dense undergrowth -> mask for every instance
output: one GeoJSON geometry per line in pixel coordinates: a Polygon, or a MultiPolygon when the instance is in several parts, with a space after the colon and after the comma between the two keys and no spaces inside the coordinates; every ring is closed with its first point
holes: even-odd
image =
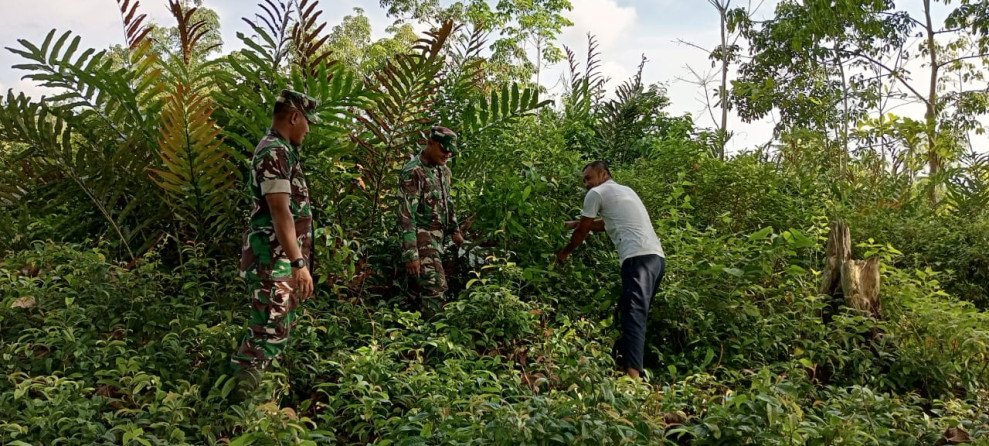
{"type": "MultiPolygon", "coordinates": [[[[232,259],[211,259],[194,247],[186,248],[182,265],[169,270],[153,251],[127,269],[105,257],[101,249],[39,241],[4,258],[0,279],[3,375],[0,385],[0,439],[5,444],[209,444],[228,441],[243,444],[674,444],[934,444],[949,427],[960,427],[979,442],[989,439],[988,317],[972,305],[943,292],[944,272],[898,265],[905,256],[889,244],[865,241],[856,249],[882,257],[884,321],[860,316],[816,292],[827,220],[819,215],[770,214],[765,206],[790,206],[807,197],[789,196],[789,201],[734,194],[730,198],[757,201],[741,213],[719,211],[704,201],[705,180],[723,186],[719,178],[690,178],[706,168],[669,170],[671,164],[655,161],[615,172],[618,179],[637,188],[652,211],[669,256],[669,270],[651,315],[648,382],[635,382],[616,373],[608,352],[615,336],[610,319],[618,279],[616,257],[600,239],[563,268],[534,253],[551,253],[563,235],[507,229],[505,233],[534,254],[475,247],[486,259],[461,278],[458,296],[437,321],[426,322],[406,307],[402,294],[334,293],[326,286],[307,305],[288,354],[264,381],[273,399],[230,406],[225,397],[232,386],[224,365],[244,325],[244,292],[232,259]],[[756,229],[769,222],[735,223],[763,215],[782,220],[794,227],[756,229]],[[704,211],[717,214],[718,224],[698,225],[704,211]]],[[[707,161],[735,179],[738,192],[751,191],[760,179],[787,180],[752,159],[742,157],[729,162],[707,161]]],[[[574,178],[533,178],[532,185],[560,183],[558,192],[528,196],[521,207],[539,207],[555,196],[579,197],[574,178]]],[[[533,225],[550,224],[555,216],[532,216],[533,225]]]]}

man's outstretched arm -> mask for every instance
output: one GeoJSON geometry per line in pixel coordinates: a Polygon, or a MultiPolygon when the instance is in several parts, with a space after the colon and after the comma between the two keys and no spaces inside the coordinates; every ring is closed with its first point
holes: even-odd
{"type": "MultiPolygon", "coordinates": [[[[583,243],[589,233],[596,225],[595,220],[591,218],[582,216],[581,218],[577,223],[569,243],[557,254],[557,258],[560,263],[564,263],[572,252],[575,249],[583,243]]],[[[600,225],[603,231],[603,221],[601,221],[600,225]]]]}
{"type": "MultiPolygon", "coordinates": [[[[590,231],[600,232],[605,230],[604,220],[593,220],[590,227],[590,231]]],[[[580,223],[580,220],[572,220],[570,221],[566,221],[565,224],[568,229],[576,229],[580,223]]]]}

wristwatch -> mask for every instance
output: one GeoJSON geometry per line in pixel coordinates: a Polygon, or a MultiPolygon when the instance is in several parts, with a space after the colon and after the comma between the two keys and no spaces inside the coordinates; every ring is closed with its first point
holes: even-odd
{"type": "Polygon", "coordinates": [[[293,260],[290,264],[292,268],[301,268],[306,267],[306,262],[304,258],[300,256],[300,258],[293,260]]]}

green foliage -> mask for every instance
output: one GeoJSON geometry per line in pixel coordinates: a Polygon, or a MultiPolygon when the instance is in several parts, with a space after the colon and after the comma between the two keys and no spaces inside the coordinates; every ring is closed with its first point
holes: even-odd
{"type": "MultiPolygon", "coordinates": [[[[1,269],[0,338],[17,340],[2,344],[8,379],[0,384],[4,442],[62,439],[85,442],[122,441],[125,436],[155,444],[196,444],[226,438],[243,443],[278,437],[284,442],[417,442],[521,444],[617,444],[692,438],[696,444],[794,441],[801,444],[869,439],[928,443],[949,426],[959,426],[976,436],[984,435],[985,414],[975,409],[985,402],[986,330],[985,315],[959,304],[946,307],[933,274],[885,268],[886,290],[901,299],[886,302],[894,324],[882,324],[883,340],[869,341],[870,321],[837,312],[829,324],[820,318],[834,310],[817,296],[797,294],[815,286],[803,264],[818,251],[818,232],[764,230],[744,236],[713,237],[681,227],[679,236],[665,236],[671,264],[652,328],[664,367],[653,367],[654,386],[615,378],[608,346],[612,337],[606,325],[590,322],[606,312],[591,308],[579,320],[565,317],[551,307],[527,301],[524,270],[510,265],[487,269],[435,323],[424,323],[416,313],[332,298],[324,291],[309,305],[282,366],[292,377],[271,373],[264,383],[282,402],[229,407],[222,396],[230,390],[222,362],[238,336],[242,312],[233,302],[210,304],[214,296],[239,293],[237,280],[207,278],[218,270],[230,270],[190,248],[186,267],[167,273],[150,257],[131,271],[109,265],[99,252],[41,244],[4,260],[1,269]],[[920,409],[931,404],[938,418],[920,409]]],[[[557,272],[569,284],[572,270],[557,272]]],[[[561,308],[578,303],[560,300],[561,308]]]]}
{"type": "Polygon", "coordinates": [[[854,68],[869,63],[902,46],[909,30],[909,23],[903,15],[891,12],[892,2],[872,1],[857,5],[845,2],[836,7],[829,2],[783,2],[776,6],[774,18],[766,23],[757,23],[746,16],[738,16],[736,26],[749,41],[754,59],[741,65],[739,78],[733,85],[733,99],[742,118],[748,120],[763,116],[778,107],[780,114],[777,130],[806,128],[825,131],[854,123],[879,104],[881,83],[872,73],[860,73],[854,68]]]}
{"type": "MultiPolygon", "coordinates": [[[[534,55],[536,84],[539,84],[542,67],[563,60],[565,55],[556,44],[556,39],[563,29],[574,24],[562,14],[572,9],[572,3],[568,0],[500,0],[497,4],[497,12],[502,24],[506,43],[510,42],[516,46],[531,45],[534,55]]],[[[531,64],[529,57],[524,57],[525,51],[519,59],[507,58],[502,62],[508,64],[531,64]]],[[[529,50],[523,46],[523,51],[529,50]]]]}
{"type": "Polygon", "coordinates": [[[193,240],[199,241],[230,229],[233,223],[232,192],[236,183],[230,180],[235,179],[238,173],[230,161],[230,154],[223,145],[223,141],[217,137],[221,131],[211,116],[215,108],[207,96],[178,83],[171,97],[167,99],[162,115],[162,134],[159,141],[162,169],[152,169],[154,182],[165,192],[166,200],[180,221],[193,233],[193,240]]]}
{"type": "MultiPolygon", "coordinates": [[[[741,66],[739,80],[733,83],[732,99],[744,120],[758,119],[775,110],[779,112],[778,133],[806,128],[824,132],[832,131],[846,153],[856,148],[852,128],[888,114],[893,102],[919,104],[925,113],[903,121],[912,123],[918,144],[911,145],[882,138],[882,142],[862,141],[857,149],[875,151],[882,158],[914,157],[924,162],[906,168],[918,173],[924,169],[933,177],[962,157],[966,132],[983,130],[978,118],[986,113],[986,96],[981,87],[969,88],[968,83],[984,84],[984,48],[987,41],[986,14],[984,7],[974,7],[966,2],[949,6],[949,2],[924,2],[919,10],[904,8],[892,1],[878,0],[865,2],[785,1],[777,3],[773,19],[757,22],[739,13],[734,24],[749,41],[752,59],[741,66]],[[926,66],[915,75],[907,67],[916,61],[923,61],[926,66]],[[944,21],[935,18],[939,7],[945,8],[944,21]]],[[[941,181],[928,188],[929,202],[937,203],[941,181]]]]}
{"type": "Polygon", "coordinates": [[[501,0],[494,3],[483,0],[471,0],[455,2],[447,7],[442,6],[437,0],[380,0],[381,6],[387,9],[389,15],[432,24],[438,24],[451,19],[479,28],[496,31],[498,35],[490,47],[491,54],[487,62],[489,69],[488,76],[497,83],[522,83],[528,85],[535,74],[535,84],[539,85],[542,68],[564,59],[564,53],[557,45],[557,39],[565,27],[572,26],[572,22],[564,15],[573,8],[570,0],[501,0]]]}
{"type": "Polygon", "coordinates": [[[625,165],[648,154],[648,145],[647,136],[655,135],[661,137],[660,130],[663,114],[660,110],[670,103],[664,92],[658,85],[644,86],[642,79],[642,71],[646,61],[644,57],[638,71],[632,78],[617,87],[614,98],[601,104],[595,149],[590,155],[597,159],[606,159],[617,165],[625,165]]]}
{"type": "Polygon", "coordinates": [[[563,120],[566,125],[565,136],[570,146],[592,160],[604,160],[616,166],[628,165],[652,155],[652,146],[656,144],[677,144],[688,140],[693,132],[693,126],[689,116],[671,117],[661,110],[670,104],[664,87],[658,84],[644,85],[642,77],[642,72],[647,61],[644,56],[635,75],[618,86],[615,91],[614,98],[604,100],[604,78],[599,74],[600,56],[595,38],[588,36],[587,59],[582,70],[574,52],[567,48],[569,67],[569,87],[564,99],[563,120]]]}
{"type": "Polygon", "coordinates": [[[64,91],[43,102],[34,102],[22,95],[16,97],[10,91],[4,101],[2,123],[3,139],[26,146],[14,160],[22,172],[7,178],[13,185],[28,177],[33,188],[13,201],[44,207],[46,203],[89,201],[89,207],[75,208],[65,223],[72,232],[91,232],[90,224],[101,220],[106,231],[114,235],[120,246],[132,259],[136,248],[145,246],[155,231],[148,228],[158,216],[148,207],[154,190],[142,186],[144,171],[150,164],[154,125],[146,116],[159,110],[161,102],[154,98],[161,91],[153,80],[161,73],[151,65],[155,56],[148,54],[148,45],[136,42],[132,63],[126,68],[115,68],[105,52],[87,50],[75,56],[81,39],[66,32],[56,39],[53,29],[40,47],[21,40],[22,49],[9,49],[31,62],[15,67],[33,72],[26,77],[39,81],[44,86],[64,91]],[[92,215],[86,215],[86,211],[97,211],[92,215]]]}
{"type": "Polygon", "coordinates": [[[506,343],[518,344],[525,341],[527,337],[535,332],[536,322],[541,311],[530,304],[522,301],[509,290],[493,285],[481,285],[472,288],[468,286],[467,296],[450,305],[443,315],[451,325],[476,336],[473,342],[480,347],[494,349],[501,347],[515,347],[506,343]]]}
{"type": "Polygon", "coordinates": [[[383,68],[386,62],[395,56],[404,52],[415,43],[416,37],[413,27],[409,24],[396,24],[385,29],[391,36],[371,42],[372,31],[370,23],[362,8],[354,8],[354,15],[345,16],[339,24],[332,27],[327,44],[332,52],[334,57],[354,72],[359,74],[370,73],[383,68]]]}

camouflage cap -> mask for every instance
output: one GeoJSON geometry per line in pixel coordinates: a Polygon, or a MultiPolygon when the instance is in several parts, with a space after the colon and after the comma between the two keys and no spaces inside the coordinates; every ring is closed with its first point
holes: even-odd
{"type": "Polygon", "coordinates": [[[285,103],[294,108],[302,112],[310,123],[319,123],[320,121],[315,112],[318,102],[313,98],[299,92],[287,89],[283,89],[276,99],[276,103],[285,103]]]}
{"type": "Polygon", "coordinates": [[[438,142],[444,150],[455,154],[459,152],[457,145],[457,135],[447,128],[438,126],[434,126],[431,130],[429,139],[438,142]]]}

